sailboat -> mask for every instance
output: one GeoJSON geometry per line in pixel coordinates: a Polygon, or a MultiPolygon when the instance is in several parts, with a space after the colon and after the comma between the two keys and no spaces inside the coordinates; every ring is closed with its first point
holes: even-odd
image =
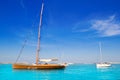
{"type": "Polygon", "coordinates": [[[12,65],[12,68],[15,69],[62,69],[66,67],[66,64],[60,64],[54,63],[55,64],[48,63],[52,61],[57,61],[57,59],[39,59],[40,47],[40,31],[41,33],[40,29],[41,31],[42,21],[42,17],[44,5],[43,0],[42,2],[41,10],[40,17],[40,21],[38,29],[38,41],[36,55],[36,63],[32,64],[18,63],[17,62],[12,65]],[[42,63],[43,62],[45,63],[42,63]]]}
{"type": "Polygon", "coordinates": [[[100,55],[100,63],[97,63],[96,66],[97,68],[104,67],[110,67],[111,65],[111,64],[107,62],[103,62],[102,59],[102,55],[101,46],[101,42],[99,42],[100,55]]]}

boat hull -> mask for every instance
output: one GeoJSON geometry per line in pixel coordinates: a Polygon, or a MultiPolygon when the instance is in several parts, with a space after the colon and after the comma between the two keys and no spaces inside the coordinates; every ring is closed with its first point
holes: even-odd
{"type": "Polygon", "coordinates": [[[22,64],[14,64],[12,65],[13,69],[64,69],[65,67],[65,65],[55,64],[40,64],[36,65],[22,64]]]}
{"type": "Polygon", "coordinates": [[[99,68],[100,67],[110,67],[111,65],[112,64],[100,63],[95,65],[99,68]]]}

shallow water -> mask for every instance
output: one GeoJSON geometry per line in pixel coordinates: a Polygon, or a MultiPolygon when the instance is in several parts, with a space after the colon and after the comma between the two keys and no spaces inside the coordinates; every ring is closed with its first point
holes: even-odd
{"type": "Polygon", "coordinates": [[[12,69],[12,65],[10,64],[0,64],[0,80],[120,80],[120,64],[113,64],[112,67],[99,69],[97,68],[96,68],[95,64],[77,64],[71,65],[65,68],[66,69],[58,70],[16,70],[12,69]]]}

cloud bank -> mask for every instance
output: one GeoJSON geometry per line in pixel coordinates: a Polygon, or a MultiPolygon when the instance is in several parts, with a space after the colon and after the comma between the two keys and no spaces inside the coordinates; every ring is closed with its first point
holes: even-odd
{"type": "Polygon", "coordinates": [[[99,35],[99,36],[104,37],[108,37],[118,35],[120,35],[120,23],[115,20],[115,15],[112,15],[114,16],[110,16],[108,19],[100,20],[92,20],[94,21],[90,24],[92,25],[91,28],[96,31],[99,35]]]}
{"type": "Polygon", "coordinates": [[[118,21],[115,19],[115,15],[111,15],[113,16],[109,16],[108,18],[104,19],[92,19],[89,21],[85,21],[83,24],[82,22],[80,23],[74,24],[76,25],[72,28],[72,32],[79,33],[85,32],[83,33],[88,32],[89,32],[90,35],[90,33],[95,35],[94,36],[98,35],[96,36],[100,37],[109,37],[113,36],[120,35],[120,21],[118,21]]]}

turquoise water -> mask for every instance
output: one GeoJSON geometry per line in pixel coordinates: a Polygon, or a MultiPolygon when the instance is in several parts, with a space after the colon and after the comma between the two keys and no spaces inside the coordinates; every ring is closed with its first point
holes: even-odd
{"type": "Polygon", "coordinates": [[[113,66],[108,68],[98,69],[96,68],[95,64],[79,64],[71,65],[69,66],[64,69],[60,70],[16,70],[12,69],[12,65],[10,64],[0,64],[0,80],[120,80],[120,64],[116,64],[112,65],[113,66]]]}

